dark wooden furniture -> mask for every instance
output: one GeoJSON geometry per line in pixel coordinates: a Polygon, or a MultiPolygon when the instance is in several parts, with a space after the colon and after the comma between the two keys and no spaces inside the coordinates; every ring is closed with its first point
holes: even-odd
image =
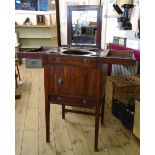
{"type": "Polygon", "coordinates": [[[81,6],[68,6],[67,13],[67,39],[68,47],[62,48],[63,47],[51,48],[46,47],[33,50],[26,52],[21,52],[17,54],[19,58],[25,58],[42,59],[44,68],[44,76],[45,98],[45,106],[46,128],[46,141],[50,143],[50,104],[58,104],[62,105],[62,118],[65,119],[65,112],[72,112],[82,114],[87,114],[95,116],[95,139],[94,150],[98,152],[98,144],[99,122],[101,115],[101,124],[103,124],[104,108],[104,94],[102,93],[104,84],[102,80],[103,77],[102,72],[102,64],[129,64],[135,65],[136,62],[133,58],[132,53],[128,53],[124,54],[118,51],[101,50],[101,36],[102,14],[102,7],[97,5],[92,6],[88,5],[84,6],[80,5],[81,6]],[[95,112],[86,112],[70,109],[65,108],[66,105],[71,106],[94,108],[95,112]],[[87,13],[93,14],[93,19],[95,18],[95,22],[91,17],[85,24],[85,21],[79,22],[82,15],[87,16],[87,13]],[[73,16],[74,13],[80,18],[74,19],[77,16],[73,16]]]}
{"type": "Polygon", "coordinates": [[[99,122],[101,115],[101,124],[103,124],[104,108],[104,102],[103,85],[102,64],[129,64],[135,65],[135,61],[133,57],[132,53],[128,53],[124,54],[122,52],[118,51],[101,50],[101,37],[102,15],[102,6],[98,5],[87,5],[83,6],[82,5],[78,6],[68,6],[67,13],[67,39],[68,47],[62,48],[63,47],[51,48],[46,47],[33,50],[26,52],[21,52],[17,54],[19,58],[25,58],[42,59],[44,68],[44,77],[45,99],[45,106],[46,128],[46,141],[50,143],[50,104],[58,104],[62,105],[62,118],[65,119],[65,112],[72,112],[82,114],[87,114],[95,116],[95,139],[94,150],[98,152],[98,144],[99,122]],[[86,112],[70,109],[65,108],[66,105],[71,106],[94,108],[95,112],[86,112]],[[86,16],[89,20],[85,20],[81,19],[81,16],[84,17],[86,16]],[[93,14],[93,18],[89,16],[93,14]]]}
{"type": "Polygon", "coordinates": [[[44,67],[44,76],[45,98],[45,105],[46,127],[46,141],[50,143],[50,104],[62,104],[62,118],[65,118],[65,113],[68,112],[77,112],[75,113],[94,115],[95,117],[95,142],[94,147],[95,151],[98,151],[98,141],[99,125],[100,115],[101,117],[101,124],[103,124],[104,104],[104,100],[102,92],[103,85],[102,78],[102,64],[106,63],[110,64],[126,64],[135,65],[136,61],[133,59],[133,55],[130,53],[124,55],[122,52],[116,51],[102,50],[92,51],[88,49],[81,50],[77,49],[68,49],[59,47],[57,48],[49,48],[40,48],[39,49],[26,52],[21,52],[17,53],[18,58],[29,58],[42,59],[44,67]],[[95,113],[90,113],[67,109],[66,110],[65,105],[82,107],[95,108],[95,113]]]}
{"type": "Polygon", "coordinates": [[[102,75],[102,69],[101,65],[102,65],[101,59],[99,59],[96,57],[90,58],[92,57],[75,56],[49,55],[51,56],[47,55],[45,57],[46,61],[45,66],[45,76],[48,76],[48,80],[46,77],[45,80],[45,94],[47,94],[45,104],[46,102],[46,119],[48,123],[46,125],[47,140],[49,143],[49,133],[50,129],[49,128],[50,121],[49,103],[54,103],[63,105],[62,106],[62,118],[65,118],[65,112],[74,112],[84,114],[88,114],[95,115],[95,150],[97,150],[98,140],[99,117],[101,114],[101,122],[103,125],[103,111],[104,109],[102,91],[102,85],[101,81],[102,75]],[[66,110],[65,105],[83,107],[91,108],[95,108],[95,113],[90,113],[67,109],[66,110]]]}
{"type": "Polygon", "coordinates": [[[101,36],[102,18],[102,6],[100,5],[73,5],[75,6],[69,5],[71,6],[67,6],[67,43],[69,47],[86,47],[101,48],[101,36]]]}

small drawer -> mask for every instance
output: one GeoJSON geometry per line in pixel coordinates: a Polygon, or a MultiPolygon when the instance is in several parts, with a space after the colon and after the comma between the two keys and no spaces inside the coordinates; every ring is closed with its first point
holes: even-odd
{"type": "Polygon", "coordinates": [[[51,63],[56,63],[66,65],[74,65],[83,67],[87,67],[96,68],[97,66],[97,58],[95,57],[85,57],[69,56],[49,56],[48,58],[48,62],[51,63]]]}
{"type": "Polygon", "coordinates": [[[60,56],[48,56],[48,60],[49,64],[52,63],[59,63],[60,61],[60,56]]]}

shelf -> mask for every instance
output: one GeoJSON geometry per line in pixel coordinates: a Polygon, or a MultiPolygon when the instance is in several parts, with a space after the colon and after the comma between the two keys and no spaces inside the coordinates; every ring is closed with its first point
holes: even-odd
{"type": "Polygon", "coordinates": [[[33,48],[40,48],[42,46],[21,46],[20,48],[22,49],[33,48]]]}
{"type": "Polygon", "coordinates": [[[52,28],[53,26],[53,28],[57,26],[44,25],[15,25],[15,27],[19,28],[17,27],[22,28],[52,28]]]}
{"type": "Polygon", "coordinates": [[[49,39],[56,36],[57,35],[56,33],[56,29],[51,30],[53,29],[50,27],[32,27],[26,26],[28,27],[16,27],[16,32],[20,33],[19,34],[19,38],[22,39],[26,38],[27,40],[28,38],[31,39],[42,38],[42,39],[46,38],[44,39],[48,38],[49,39]]]}
{"type": "Polygon", "coordinates": [[[50,36],[52,37],[48,37],[44,36],[46,37],[20,37],[20,39],[50,39],[54,37],[50,36]]]}
{"type": "Polygon", "coordinates": [[[57,45],[57,37],[56,26],[44,25],[16,25],[15,27],[16,32],[20,33],[19,34],[19,41],[21,46],[20,47],[21,51],[23,49],[27,50],[25,49],[39,48],[41,46],[52,46],[57,45]]]}
{"type": "Polygon", "coordinates": [[[39,37],[41,38],[35,37],[20,37],[20,39],[56,39],[58,37],[54,36],[48,37],[44,36],[46,37],[39,37]]]}
{"type": "MultiPolygon", "coordinates": [[[[41,46],[37,45],[39,46],[21,46],[20,49],[31,49],[40,48],[42,46],[40,45],[41,46]]],[[[43,46],[52,47],[54,45],[51,44],[49,45],[42,45],[43,46]]]]}

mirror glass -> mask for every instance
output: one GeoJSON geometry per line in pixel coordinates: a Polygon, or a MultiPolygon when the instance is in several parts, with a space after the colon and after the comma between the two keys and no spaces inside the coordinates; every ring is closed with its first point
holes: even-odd
{"type": "Polygon", "coordinates": [[[87,5],[85,6],[68,6],[68,17],[67,21],[68,25],[67,24],[68,28],[67,34],[68,38],[68,45],[71,46],[78,46],[95,47],[100,48],[101,36],[101,6],[96,5],[96,6],[87,5]]]}
{"type": "Polygon", "coordinates": [[[91,11],[72,11],[72,33],[73,31],[72,40],[72,45],[78,44],[83,45],[83,44],[88,45],[96,45],[96,39],[97,23],[97,11],[93,11],[93,10],[91,11]]]}

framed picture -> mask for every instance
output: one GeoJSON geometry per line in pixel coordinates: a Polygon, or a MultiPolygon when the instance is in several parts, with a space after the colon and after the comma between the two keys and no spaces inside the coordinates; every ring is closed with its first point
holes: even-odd
{"type": "Polygon", "coordinates": [[[126,46],[126,38],[123,38],[119,37],[119,44],[125,46],[126,46]]]}
{"type": "Polygon", "coordinates": [[[45,15],[36,15],[37,21],[37,25],[45,25],[45,15]]]}

